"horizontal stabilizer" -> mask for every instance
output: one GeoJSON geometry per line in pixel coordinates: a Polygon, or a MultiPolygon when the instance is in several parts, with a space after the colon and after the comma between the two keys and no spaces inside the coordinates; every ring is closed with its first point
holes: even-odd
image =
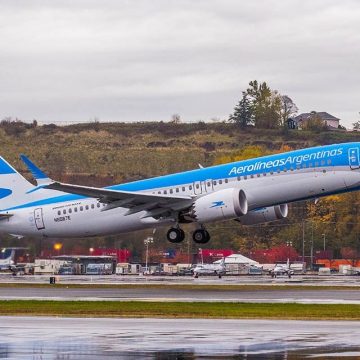
{"type": "Polygon", "coordinates": [[[0,213],[0,221],[3,220],[9,219],[9,218],[13,216],[13,214],[7,214],[9,213],[4,214],[0,213]]]}

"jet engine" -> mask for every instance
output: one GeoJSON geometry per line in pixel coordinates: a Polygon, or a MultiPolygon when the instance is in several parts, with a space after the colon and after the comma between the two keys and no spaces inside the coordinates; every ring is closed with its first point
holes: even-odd
{"type": "Polygon", "coordinates": [[[235,188],[229,188],[214,192],[197,199],[192,206],[189,215],[192,219],[202,223],[232,219],[235,219],[246,214],[248,210],[248,205],[246,196],[243,190],[235,188]]]}
{"type": "Polygon", "coordinates": [[[287,217],[288,213],[288,204],[282,204],[274,206],[262,208],[257,210],[253,210],[245,215],[238,218],[237,221],[241,222],[241,224],[246,225],[251,225],[273,221],[282,219],[287,217]]]}

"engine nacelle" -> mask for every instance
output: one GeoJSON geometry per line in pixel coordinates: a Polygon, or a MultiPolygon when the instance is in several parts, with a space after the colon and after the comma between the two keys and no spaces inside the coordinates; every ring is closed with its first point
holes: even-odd
{"type": "Polygon", "coordinates": [[[282,219],[287,217],[288,213],[288,204],[275,205],[277,206],[268,207],[257,210],[252,211],[241,217],[237,219],[241,224],[246,225],[251,225],[273,221],[282,219]]]}
{"type": "Polygon", "coordinates": [[[191,217],[200,223],[204,223],[214,221],[218,221],[231,219],[235,219],[246,214],[248,210],[248,206],[246,196],[243,190],[235,188],[228,188],[211,193],[200,198],[195,201],[192,207],[191,217]]]}

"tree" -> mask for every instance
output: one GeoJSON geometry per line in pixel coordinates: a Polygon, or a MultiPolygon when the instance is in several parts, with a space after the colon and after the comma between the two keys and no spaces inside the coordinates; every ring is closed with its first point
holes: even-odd
{"type": "Polygon", "coordinates": [[[181,122],[181,118],[179,114],[174,114],[171,116],[171,120],[170,123],[176,124],[180,124],[181,122]]]}
{"type": "Polygon", "coordinates": [[[281,123],[281,97],[277,91],[272,91],[268,85],[264,82],[259,84],[256,80],[249,82],[249,87],[246,91],[246,93],[249,97],[251,102],[251,106],[253,114],[254,122],[255,127],[260,128],[279,128],[281,123]]]}
{"type": "Polygon", "coordinates": [[[229,120],[235,123],[241,127],[241,128],[245,128],[253,123],[253,115],[251,103],[249,97],[247,93],[243,92],[243,94],[242,98],[234,109],[234,113],[230,115],[229,120]]]}
{"type": "Polygon", "coordinates": [[[327,130],[327,127],[323,120],[318,114],[314,112],[314,113],[311,114],[310,118],[305,121],[303,121],[302,125],[302,129],[316,132],[319,132],[327,130]]]}
{"type": "Polygon", "coordinates": [[[280,109],[281,121],[282,125],[285,126],[287,125],[287,121],[289,118],[297,113],[298,109],[296,105],[291,98],[287,95],[282,95],[281,98],[281,111],[280,109]]]}
{"type": "Polygon", "coordinates": [[[360,120],[359,120],[351,125],[353,125],[353,130],[358,130],[356,131],[360,130],[360,120]]]}

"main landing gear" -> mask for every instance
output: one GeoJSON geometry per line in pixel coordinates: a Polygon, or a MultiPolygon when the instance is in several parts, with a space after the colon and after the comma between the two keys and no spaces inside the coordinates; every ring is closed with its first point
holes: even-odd
{"type": "MultiPolygon", "coordinates": [[[[180,243],[184,240],[185,236],[184,232],[181,228],[175,227],[168,229],[167,236],[167,238],[169,242],[174,243],[180,243]]],[[[208,243],[210,239],[210,235],[207,230],[203,229],[205,228],[201,228],[196,230],[195,230],[192,236],[193,237],[193,241],[198,244],[203,244],[208,243]]]]}
{"type": "Polygon", "coordinates": [[[183,241],[185,237],[185,232],[180,228],[170,228],[167,233],[167,238],[169,242],[174,243],[179,243],[183,241]]]}
{"type": "Polygon", "coordinates": [[[210,235],[207,230],[206,230],[202,228],[195,231],[194,230],[193,237],[193,241],[198,244],[203,244],[208,243],[210,239],[210,235]]]}

